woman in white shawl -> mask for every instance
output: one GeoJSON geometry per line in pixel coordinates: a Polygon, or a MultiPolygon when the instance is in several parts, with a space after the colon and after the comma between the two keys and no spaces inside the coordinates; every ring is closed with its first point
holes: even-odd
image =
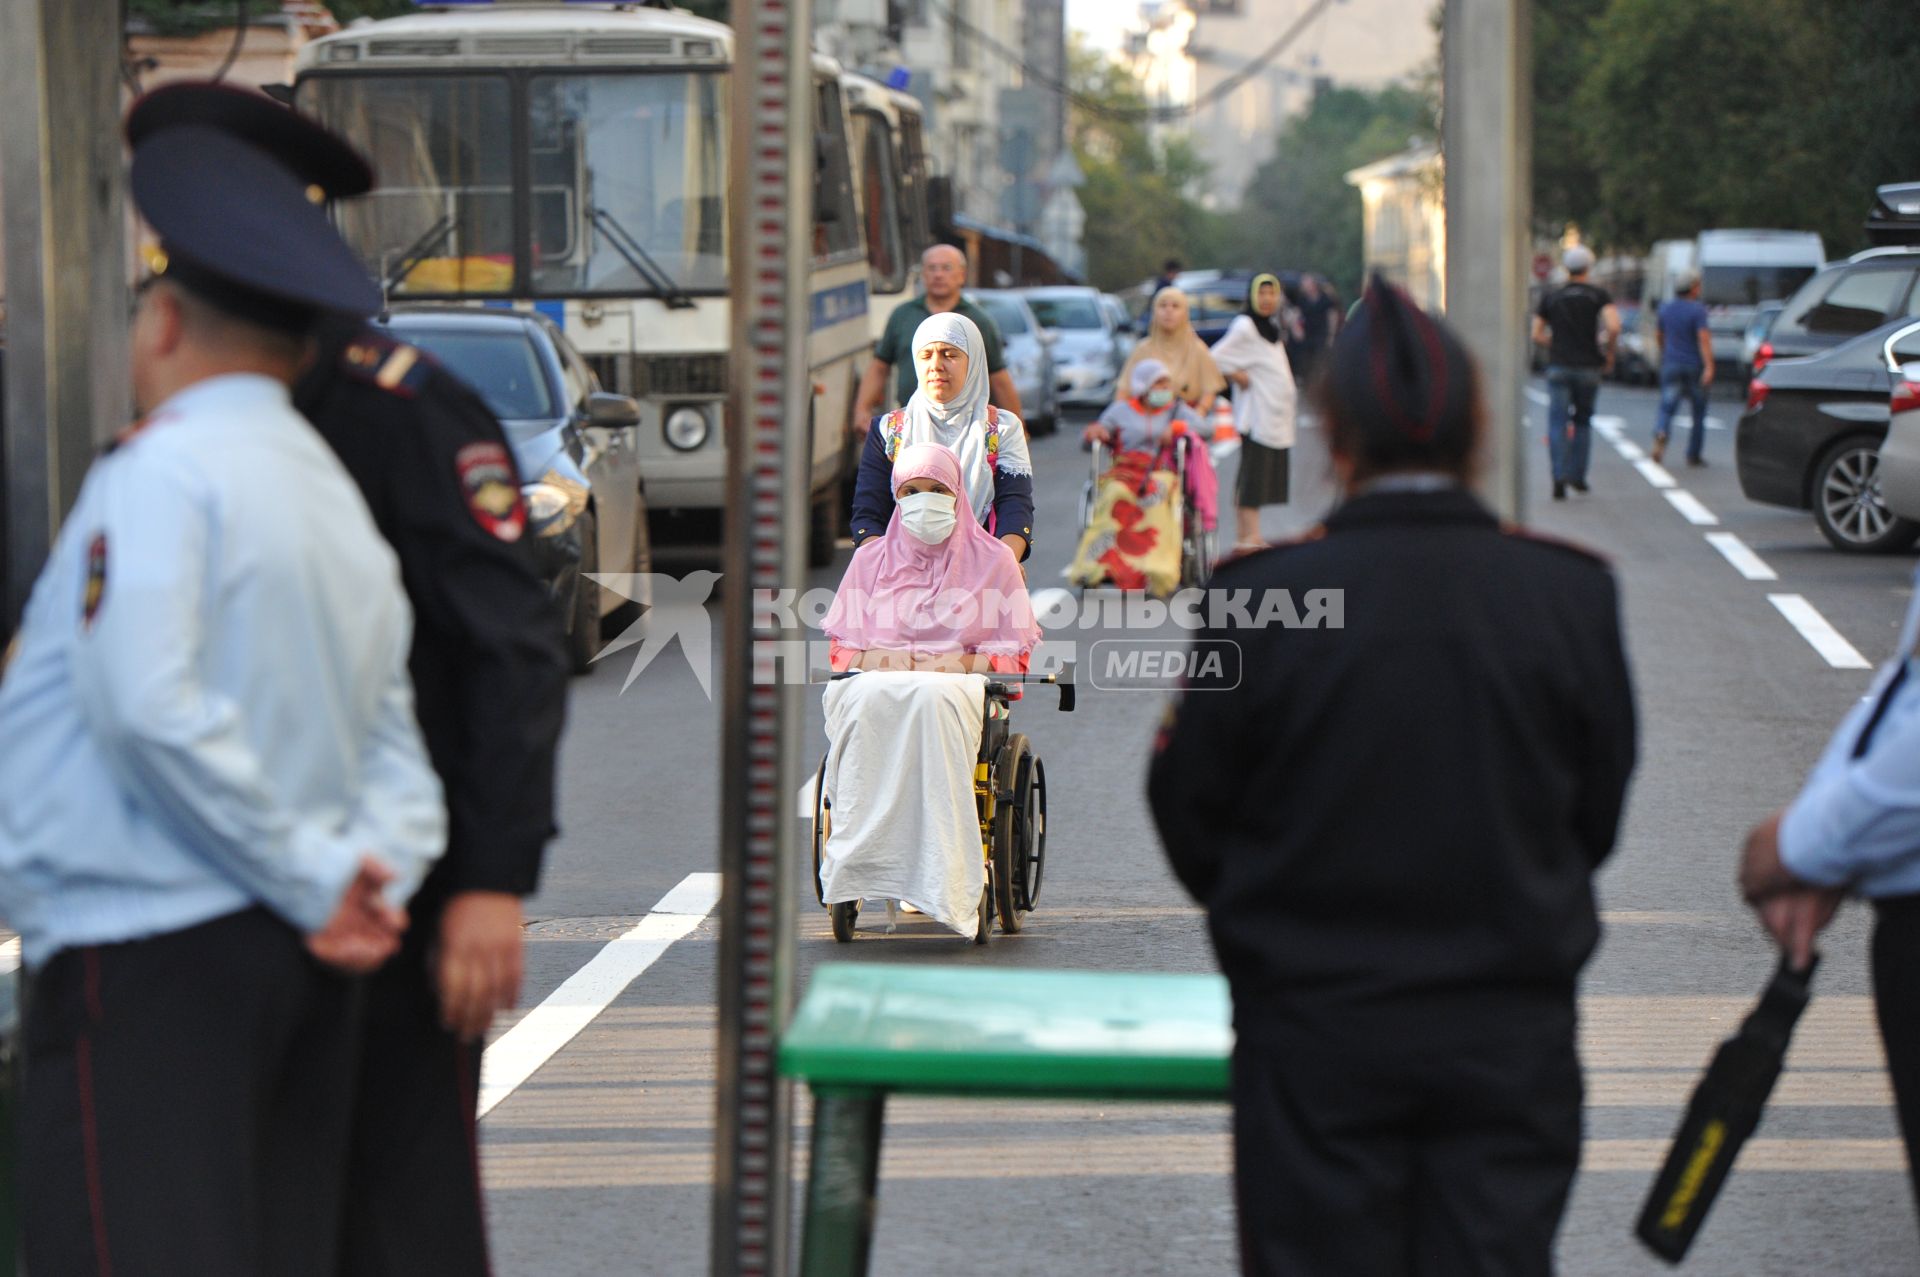
{"type": "Polygon", "coordinates": [[[1210,349],[1215,362],[1235,388],[1234,401],[1238,426],[1245,437],[1240,463],[1236,503],[1237,551],[1261,548],[1260,507],[1288,502],[1290,481],[1290,450],[1295,440],[1296,389],[1278,318],[1281,302],[1281,282],[1271,274],[1260,274],[1250,282],[1246,312],[1234,318],[1225,335],[1210,349]]]}
{"type": "Polygon", "coordinates": [[[881,417],[869,431],[857,473],[852,511],[852,530],[856,546],[886,531],[895,503],[891,480],[893,461],[903,447],[926,443],[944,444],[958,456],[966,489],[963,502],[976,520],[1024,561],[1031,546],[1033,519],[1032,467],[1023,422],[1014,414],[990,404],[985,342],[973,321],[955,311],[931,315],[916,329],[911,351],[919,387],[905,406],[881,417]]]}

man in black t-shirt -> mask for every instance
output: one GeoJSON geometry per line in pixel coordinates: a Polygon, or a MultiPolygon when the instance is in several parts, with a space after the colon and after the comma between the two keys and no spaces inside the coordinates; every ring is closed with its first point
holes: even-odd
{"type": "Polygon", "coordinates": [[[1621,324],[1609,293],[1588,281],[1594,260],[1592,252],[1582,245],[1568,249],[1562,259],[1570,277],[1565,285],[1543,297],[1532,322],[1532,340],[1549,348],[1547,373],[1549,400],[1547,436],[1553,474],[1553,498],[1564,499],[1567,487],[1586,493],[1591,449],[1591,424],[1601,377],[1612,368],[1621,324]]]}

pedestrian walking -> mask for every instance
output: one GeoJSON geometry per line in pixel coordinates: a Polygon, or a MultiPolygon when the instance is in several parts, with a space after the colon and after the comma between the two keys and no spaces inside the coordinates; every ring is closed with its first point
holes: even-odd
{"type": "Polygon", "coordinates": [[[1287,503],[1290,493],[1290,453],[1295,440],[1296,382],[1284,346],[1285,332],[1278,317],[1283,293],[1277,276],[1261,274],[1251,280],[1245,312],[1233,319],[1223,337],[1210,348],[1215,363],[1234,386],[1234,406],[1243,438],[1236,500],[1237,552],[1261,548],[1260,508],[1287,503]]]}
{"type": "Polygon", "coordinates": [[[1745,844],[1740,867],[1740,890],[1797,969],[1807,966],[1815,937],[1849,895],[1870,901],[1876,914],[1870,952],[1874,1001],[1916,1200],[1920,1204],[1920,682],[1914,676],[1920,657],[1920,575],[1892,658],[1881,666],[1870,691],[1841,721],[1794,801],[1753,829],[1745,844]]]}
{"type": "Polygon", "coordinates": [[[373,969],[398,948],[407,900],[444,844],[447,817],[417,724],[406,664],[411,621],[396,562],[344,468],[289,400],[318,313],[372,314],[380,294],[300,180],[261,149],[208,126],[184,125],[144,139],[132,152],[132,200],[159,240],[138,290],[131,337],[132,387],[145,416],[90,472],[35,587],[0,695],[0,891],[30,972],[22,1133],[25,1257],[33,1273],[260,1274],[330,1277],[335,1271],[357,1024],[353,973],[373,969]]]}
{"type": "Polygon", "coordinates": [[[959,313],[969,319],[979,331],[985,344],[988,397],[992,404],[1019,417],[1022,405],[1010,373],[1006,370],[1002,339],[996,324],[986,312],[964,296],[962,289],[968,270],[968,258],[958,247],[937,243],[924,251],[920,264],[924,294],[899,305],[891,314],[857,390],[853,417],[864,432],[887,405],[887,377],[890,371],[894,378],[893,404],[906,406],[919,386],[912,343],[919,326],[933,314],[959,313]]]}
{"type": "MultiPolygon", "coordinates": [[[[481,1041],[494,1016],[517,1002],[524,945],[520,899],[534,890],[554,823],[554,769],[566,698],[567,668],[561,619],[534,562],[505,433],[478,396],[430,358],[361,320],[323,320],[309,369],[294,388],[294,401],[345,465],[398,559],[415,620],[409,664],[427,750],[445,791],[450,821],[447,848],[411,904],[413,921],[399,954],[367,981],[342,1238],[342,1274],[481,1277],[489,1268],[475,1133],[481,1041]]],[[[371,190],[372,176],[350,151],[316,123],[260,94],[217,84],[179,83],[151,92],[128,116],[132,144],[192,121],[213,126],[269,150],[302,180],[338,200],[371,190]]]]}
{"type": "Polygon", "coordinates": [[[1296,371],[1303,382],[1310,377],[1319,366],[1322,356],[1341,326],[1342,313],[1337,301],[1317,276],[1307,273],[1301,277],[1296,307],[1299,330],[1297,349],[1300,355],[1296,371]]]}
{"type": "Polygon", "coordinates": [[[1153,318],[1153,302],[1163,290],[1176,287],[1184,266],[1179,259],[1170,257],[1163,262],[1160,272],[1148,285],[1147,305],[1142,314],[1137,317],[1135,324],[1138,335],[1144,338],[1151,333],[1153,318]]]}
{"type": "Polygon", "coordinates": [[[1693,423],[1686,454],[1689,466],[1706,465],[1703,453],[1709,392],[1714,379],[1714,362],[1708,312],[1700,300],[1701,282],[1697,272],[1687,271],[1677,281],[1677,295],[1658,308],[1656,332],[1661,358],[1659,375],[1660,397],[1650,455],[1657,464],[1664,459],[1672,418],[1683,396],[1691,406],[1693,423]]]}
{"type": "Polygon", "coordinates": [[[1563,262],[1569,276],[1567,284],[1543,297],[1532,322],[1532,341],[1549,348],[1547,375],[1549,398],[1547,434],[1555,501],[1564,499],[1567,488],[1587,493],[1591,446],[1591,425],[1601,379],[1612,367],[1621,324],[1610,295],[1588,279],[1594,260],[1591,250],[1577,245],[1565,252],[1563,262]]]}
{"type": "Polygon", "coordinates": [[[1148,794],[1172,867],[1206,912],[1216,955],[1232,989],[1236,1035],[1231,1084],[1243,1272],[1254,1275],[1545,1274],[1580,1152],[1582,1083],[1575,1045],[1575,980],[1599,936],[1591,877],[1612,848],[1634,753],[1634,717],[1613,574],[1589,552],[1503,525],[1470,489],[1487,424],[1478,375],[1458,338],[1376,276],[1354,321],[1335,341],[1316,394],[1345,501],[1312,536],[1223,563],[1210,585],[1260,611],[1275,594],[1342,599],[1339,627],[1202,628],[1195,644],[1239,653],[1192,677],[1155,745],[1148,794]]]}

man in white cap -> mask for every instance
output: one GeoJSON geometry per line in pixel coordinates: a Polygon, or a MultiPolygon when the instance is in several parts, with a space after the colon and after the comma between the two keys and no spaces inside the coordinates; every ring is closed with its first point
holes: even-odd
{"type": "Polygon", "coordinates": [[[1591,447],[1591,424],[1601,377],[1611,370],[1622,325],[1609,294],[1588,280],[1595,259],[1590,249],[1576,244],[1563,255],[1569,282],[1543,298],[1532,321],[1532,340],[1549,348],[1547,374],[1549,397],[1547,438],[1552,467],[1554,500],[1564,499],[1568,488],[1586,493],[1591,447]]]}

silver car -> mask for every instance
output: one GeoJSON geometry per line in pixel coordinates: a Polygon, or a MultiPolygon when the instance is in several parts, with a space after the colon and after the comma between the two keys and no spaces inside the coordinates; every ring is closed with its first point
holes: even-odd
{"type": "Polygon", "coordinates": [[[1059,399],[1055,365],[1051,350],[1055,339],[1044,329],[1021,293],[1013,290],[970,290],[966,296],[987,312],[1000,332],[1005,362],[1019,396],[1025,424],[1031,436],[1051,435],[1058,427],[1059,399]]]}
{"type": "Polygon", "coordinates": [[[1889,511],[1899,517],[1920,523],[1920,322],[1890,335],[1883,351],[1893,375],[1888,431],[1880,446],[1878,472],[1880,496],[1889,511]]]}
{"type": "Polygon", "coordinates": [[[1113,399],[1118,374],[1125,361],[1112,314],[1098,291],[1090,287],[1052,286],[1023,290],[1027,301],[1043,327],[1057,335],[1052,349],[1061,404],[1103,406],[1113,399]]]}

